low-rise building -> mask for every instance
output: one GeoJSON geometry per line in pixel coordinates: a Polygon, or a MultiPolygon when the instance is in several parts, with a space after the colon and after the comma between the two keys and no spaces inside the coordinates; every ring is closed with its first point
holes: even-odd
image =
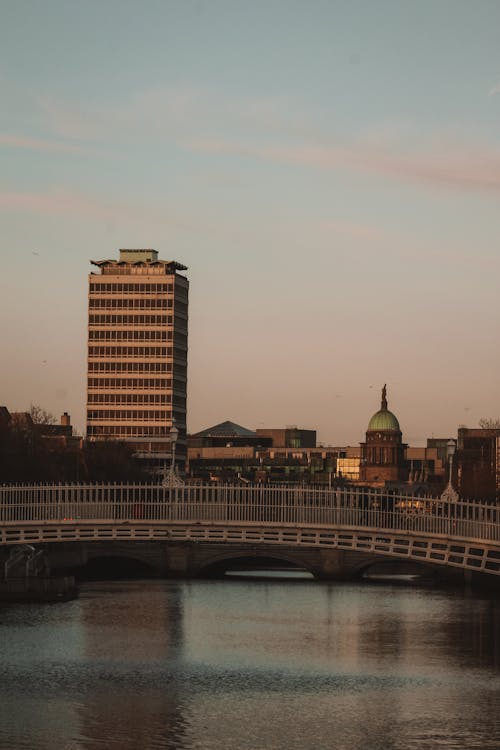
{"type": "Polygon", "coordinates": [[[337,460],[337,474],[339,478],[342,478],[349,482],[358,482],[360,478],[360,472],[361,458],[359,448],[357,455],[350,455],[340,456],[337,460]]]}
{"type": "Polygon", "coordinates": [[[454,459],[456,488],[460,496],[465,499],[474,499],[492,502],[500,501],[500,470],[499,449],[500,429],[491,428],[487,429],[481,428],[476,429],[472,428],[460,427],[458,431],[457,450],[454,459]]]}
{"type": "Polygon", "coordinates": [[[445,483],[446,475],[446,451],[442,459],[439,447],[417,447],[407,446],[405,450],[405,458],[408,468],[408,480],[410,484],[425,483],[441,487],[445,483]]]}
{"type": "Polygon", "coordinates": [[[300,429],[296,426],[289,426],[283,429],[269,428],[260,428],[256,430],[257,435],[264,437],[268,437],[272,439],[272,444],[274,448],[316,448],[316,431],[312,430],[300,429]]]}
{"type": "Polygon", "coordinates": [[[250,430],[231,421],[227,421],[188,436],[188,459],[187,474],[190,478],[214,481],[228,481],[238,479],[249,481],[277,483],[331,482],[336,473],[336,460],[340,449],[316,447],[316,432],[312,430],[302,430],[295,428],[250,430]],[[306,446],[299,443],[313,444],[306,446]]]}

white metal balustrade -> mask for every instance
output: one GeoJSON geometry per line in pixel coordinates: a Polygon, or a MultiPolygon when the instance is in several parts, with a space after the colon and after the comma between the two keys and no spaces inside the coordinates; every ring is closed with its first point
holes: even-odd
{"type": "Polygon", "coordinates": [[[105,522],[118,523],[143,521],[150,524],[168,522],[242,524],[261,524],[277,526],[310,526],[382,529],[500,542],[500,509],[495,506],[469,502],[450,503],[437,498],[389,494],[380,491],[357,488],[331,489],[320,487],[229,485],[186,485],[168,488],[157,484],[116,484],[9,486],[0,487],[0,525],[90,522],[105,522]]]}

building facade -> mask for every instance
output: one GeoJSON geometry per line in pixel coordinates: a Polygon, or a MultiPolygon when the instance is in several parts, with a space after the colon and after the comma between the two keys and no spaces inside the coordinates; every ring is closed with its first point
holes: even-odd
{"type": "Polygon", "coordinates": [[[159,260],[157,251],[148,249],[122,250],[118,260],[91,261],[97,270],[89,275],[87,415],[87,439],[92,440],[119,440],[129,443],[138,455],[149,463],[152,471],[159,470],[171,456],[170,430],[174,424],[179,431],[175,454],[180,466],[184,465],[186,453],[186,402],[189,281],[180,272],[188,269],[176,261],[159,260]]]}
{"type": "Polygon", "coordinates": [[[358,448],[358,455],[348,455],[337,457],[337,476],[349,482],[358,482],[360,478],[360,467],[361,459],[358,448]]]}
{"type": "Polygon", "coordinates": [[[494,502],[500,501],[500,429],[490,428],[471,428],[459,427],[458,432],[457,450],[454,459],[454,485],[460,496],[465,499],[473,499],[494,502]]]}
{"type": "Polygon", "coordinates": [[[371,417],[366,434],[366,441],[360,444],[361,451],[360,482],[374,486],[383,486],[387,483],[407,482],[408,478],[408,470],[405,458],[405,450],[407,446],[402,441],[402,434],[397,417],[388,409],[386,385],[382,388],[381,408],[371,417]]]}
{"type": "Polygon", "coordinates": [[[336,460],[341,449],[333,448],[316,447],[316,431],[294,428],[250,430],[229,420],[199,432],[188,437],[188,475],[193,479],[209,481],[244,481],[264,483],[320,483],[324,484],[331,483],[336,475],[336,460]],[[288,445],[297,441],[313,443],[312,447],[288,445]]]}
{"type": "Polygon", "coordinates": [[[301,429],[295,426],[282,429],[258,428],[255,433],[263,438],[267,437],[271,438],[273,447],[296,448],[316,448],[316,430],[311,430],[301,429]]]}
{"type": "Polygon", "coordinates": [[[405,453],[406,462],[409,474],[408,477],[409,484],[428,484],[431,492],[434,488],[436,494],[439,494],[446,480],[447,464],[446,457],[442,460],[438,447],[417,447],[407,446],[405,453]]]}

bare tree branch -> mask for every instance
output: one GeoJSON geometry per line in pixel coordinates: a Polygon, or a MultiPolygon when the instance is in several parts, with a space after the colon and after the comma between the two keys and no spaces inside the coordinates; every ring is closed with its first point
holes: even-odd
{"type": "Polygon", "coordinates": [[[488,418],[482,417],[479,421],[479,426],[483,429],[500,429],[500,417],[494,418],[488,418]]]}
{"type": "Polygon", "coordinates": [[[51,425],[56,423],[56,419],[52,413],[48,412],[41,407],[37,404],[31,403],[30,408],[30,415],[32,420],[34,424],[51,425]]]}

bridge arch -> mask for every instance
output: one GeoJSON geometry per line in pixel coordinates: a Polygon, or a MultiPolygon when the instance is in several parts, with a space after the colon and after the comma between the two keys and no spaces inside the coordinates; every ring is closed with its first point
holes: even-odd
{"type": "Polygon", "coordinates": [[[421,579],[426,579],[435,578],[440,574],[435,565],[411,559],[403,559],[399,557],[385,555],[381,554],[376,556],[367,555],[365,559],[352,566],[351,571],[352,578],[357,579],[370,578],[370,572],[372,576],[381,575],[414,575],[421,579]]]}
{"type": "MultiPolygon", "coordinates": [[[[76,554],[74,560],[66,558],[65,568],[69,568],[70,572],[80,579],[91,580],[117,580],[124,579],[157,578],[161,573],[157,566],[137,549],[130,545],[128,549],[122,544],[116,549],[111,546],[99,545],[97,549],[90,545],[85,545],[83,555],[76,554]]],[[[57,561],[57,547],[51,551],[57,561]]]]}
{"type": "Polygon", "coordinates": [[[242,566],[248,566],[249,570],[258,567],[264,570],[267,566],[279,568],[280,565],[290,570],[299,570],[307,572],[314,577],[318,577],[318,571],[300,555],[295,556],[289,553],[283,553],[279,551],[253,548],[246,551],[241,550],[235,551],[222,551],[213,555],[198,563],[193,571],[194,575],[202,577],[211,577],[223,574],[228,571],[238,569],[242,566]]]}

